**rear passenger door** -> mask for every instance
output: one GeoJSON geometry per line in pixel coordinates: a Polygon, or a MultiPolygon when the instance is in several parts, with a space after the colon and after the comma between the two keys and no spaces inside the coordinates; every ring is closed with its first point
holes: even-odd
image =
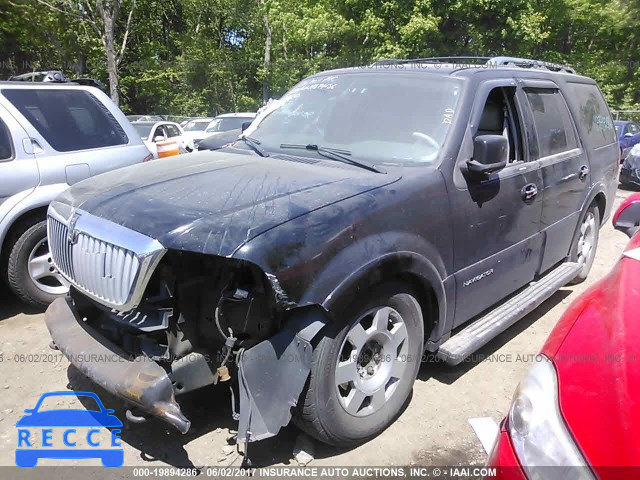
{"type": "Polygon", "coordinates": [[[527,113],[533,126],[529,133],[530,152],[533,158],[538,160],[542,174],[543,188],[541,193],[542,205],[541,230],[544,235],[545,246],[540,268],[540,273],[544,272],[565,258],[568,254],[586,193],[586,188],[590,183],[590,173],[588,157],[581,145],[565,99],[556,84],[550,81],[523,81],[522,85],[527,107],[527,113]]]}

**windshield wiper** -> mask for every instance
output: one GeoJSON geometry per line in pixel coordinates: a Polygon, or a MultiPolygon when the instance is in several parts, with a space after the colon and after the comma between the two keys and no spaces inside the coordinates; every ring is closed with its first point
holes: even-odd
{"type": "Polygon", "coordinates": [[[281,144],[279,148],[288,149],[303,149],[317,152],[319,154],[327,158],[360,167],[373,172],[380,173],[385,173],[387,172],[374,165],[363,161],[350,158],[351,153],[350,151],[336,148],[319,146],[315,144],[281,144]]]}
{"type": "Polygon", "coordinates": [[[245,135],[242,135],[238,138],[242,141],[251,148],[251,149],[262,157],[268,157],[269,155],[261,146],[260,148],[261,143],[260,141],[249,136],[245,135]]]}

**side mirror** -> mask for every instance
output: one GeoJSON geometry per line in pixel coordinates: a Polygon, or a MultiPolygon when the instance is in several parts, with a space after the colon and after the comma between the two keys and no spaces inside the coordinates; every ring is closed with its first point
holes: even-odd
{"type": "Polygon", "coordinates": [[[243,122],[241,126],[241,131],[243,132],[250,126],[252,122],[250,121],[246,121],[248,122],[243,122]]]}
{"type": "Polygon", "coordinates": [[[614,214],[612,222],[615,229],[621,231],[630,237],[640,230],[640,192],[632,195],[623,202],[614,214]]]}
{"type": "Polygon", "coordinates": [[[481,135],[474,138],[474,145],[473,158],[467,161],[467,167],[470,173],[484,176],[502,169],[507,165],[508,159],[508,140],[504,137],[500,135],[481,135]]]}
{"type": "Polygon", "coordinates": [[[624,134],[624,138],[628,138],[633,137],[633,134],[628,132],[624,134]]]}
{"type": "Polygon", "coordinates": [[[160,136],[155,136],[153,141],[155,142],[153,143],[161,142],[165,140],[165,138],[164,137],[159,135],[160,136]]]}

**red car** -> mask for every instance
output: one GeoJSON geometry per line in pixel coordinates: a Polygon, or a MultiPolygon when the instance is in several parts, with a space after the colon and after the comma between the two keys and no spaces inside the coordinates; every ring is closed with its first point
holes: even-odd
{"type": "Polygon", "coordinates": [[[620,480],[640,478],[640,234],[635,234],[640,228],[640,194],[634,194],[622,204],[613,218],[614,226],[632,237],[621,258],[610,273],[572,303],[549,336],[535,364],[518,386],[507,417],[502,422],[498,439],[488,460],[489,467],[496,467],[497,478],[512,480],[581,479],[620,480]]]}

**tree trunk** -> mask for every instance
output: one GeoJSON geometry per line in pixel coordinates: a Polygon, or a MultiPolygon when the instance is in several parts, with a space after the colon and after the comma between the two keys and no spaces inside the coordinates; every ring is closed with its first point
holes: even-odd
{"type": "Polygon", "coordinates": [[[104,37],[103,37],[107,63],[107,71],[109,79],[109,83],[110,97],[115,104],[119,106],[119,94],[118,90],[119,86],[119,81],[116,49],[114,41],[114,18],[109,13],[111,12],[104,11],[103,15],[104,29],[104,37]]]}
{"type": "Polygon", "coordinates": [[[118,69],[116,61],[116,55],[112,45],[112,48],[107,47],[106,51],[107,63],[107,68],[109,80],[109,86],[110,96],[113,102],[119,107],[119,80],[118,69]]]}
{"type": "Polygon", "coordinates": [[[271,58],[272,38],[272,31],[267,12],[265,11],[263,16],[263,20],[265,29],[265,36],[264,57],[263,61],[264,75],[262,89],[263,104],[266,104],[271,96],[270,85],[270,76],[271,78],[270,69],[271,58]]]}

